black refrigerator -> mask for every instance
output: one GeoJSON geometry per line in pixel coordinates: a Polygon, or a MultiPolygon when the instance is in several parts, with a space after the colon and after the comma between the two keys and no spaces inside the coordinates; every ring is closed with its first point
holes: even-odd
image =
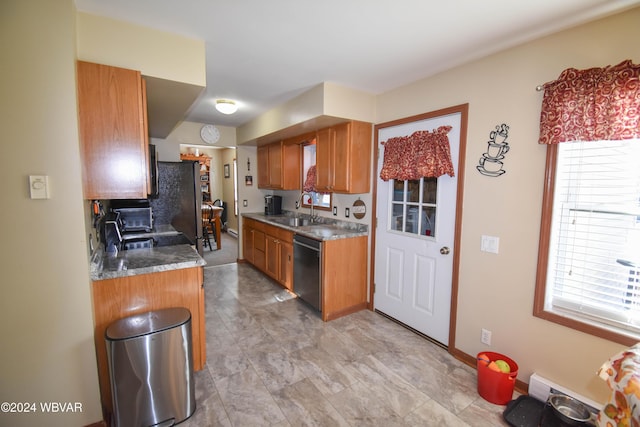
{"type": "Polygon", "coordinates": [[[178,236],[161,236],[156,238],[160,247],[174,244],[188,243],[196,246],[198,252],[201,256],[203,252],[202,225],[202,214],[201,210],[202,196],[200,185],[200,167],[198,162],[191,161],[173,162],[165,162],[159,161],[157,173],[158,181],[158,196],[148,199],[153,211],[154,225],[157,228],[163,225],[170,225],[182,234],[178,236]]]}

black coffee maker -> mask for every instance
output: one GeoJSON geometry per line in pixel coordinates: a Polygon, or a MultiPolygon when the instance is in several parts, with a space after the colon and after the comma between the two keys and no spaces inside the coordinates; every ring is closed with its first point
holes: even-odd
{"type": "Polygon", "coordinates": [[[266,195],[265,198],[265,215],[280,215],[282,212],[281,206],[282,204],[282,197],[275,195],[266,195]]]}

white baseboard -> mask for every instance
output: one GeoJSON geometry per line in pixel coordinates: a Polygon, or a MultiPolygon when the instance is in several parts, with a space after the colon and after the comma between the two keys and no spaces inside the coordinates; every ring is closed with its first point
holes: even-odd
{"type": "Polygon", "coordinates": [[[530,378],[528,389],[528,394],[533,397],[541,401],[545,402],[551,393],[558,392],[572,397],[593,409],[598,410],[602,409],[602,405],[575,392],[557,384],[535,373],[530,376],[530,378]]]}

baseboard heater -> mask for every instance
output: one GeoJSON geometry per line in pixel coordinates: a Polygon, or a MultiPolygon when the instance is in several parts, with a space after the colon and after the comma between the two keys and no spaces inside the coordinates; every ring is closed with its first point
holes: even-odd
{"type": "Polygon", "coordinates": [[[592,413],[596,413],[601,410],[602,405],[575,392],[559,385],[535,373],[533,373],[530,377],[528,389],[528,394],[533,397],[543,402],[546,402],[550,394],[554,393],[557,394],[563,394],[572,397],[587,406],[592,413]]]}

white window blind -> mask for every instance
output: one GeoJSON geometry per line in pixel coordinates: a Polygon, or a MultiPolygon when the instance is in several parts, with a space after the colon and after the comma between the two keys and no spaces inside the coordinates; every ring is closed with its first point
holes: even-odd
{"type": "Polygon", "coordinates": [[[640,333],[640,140],[635,140],[621,141],[572,142],[559,144],[556,169],[554,198],[545,301],[545,310],[626,334],[636,335],[640,333]]]}

